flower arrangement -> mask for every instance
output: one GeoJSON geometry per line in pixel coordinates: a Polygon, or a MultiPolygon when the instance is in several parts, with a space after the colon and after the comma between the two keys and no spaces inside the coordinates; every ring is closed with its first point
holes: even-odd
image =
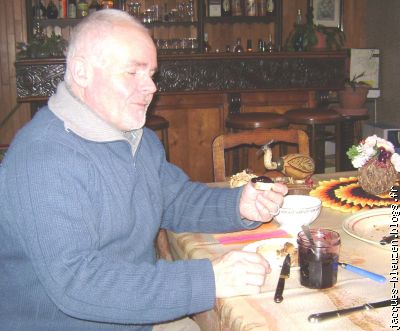
{"type": "Polygon", "coordinates": [[[396,153],[393,144],[386,140],[373,135],[368,137],[360,142],[357,146],[353,145],[347,152],[348,157],[352,162],[353,166],[358,169],[358,181],[362,189],[367,193],[374,195],[387,194],[396,183],[400,169],[400,155],[396,153]]]}
{"type": "Polygon", "coordinates": [[[362,140],[358,146],[354,145],[347,151],[347,155],[355,168],[360,168],[370,162],[374,162],[378,167],[384,168],[388,166],[387,161],[391,160],[390,161],[393,165],[396,171],[400,173],[400,155],[396,153],[394,147],[392,143],[386,140],[373,135],[368,137],[364,140],[362,140]]]}

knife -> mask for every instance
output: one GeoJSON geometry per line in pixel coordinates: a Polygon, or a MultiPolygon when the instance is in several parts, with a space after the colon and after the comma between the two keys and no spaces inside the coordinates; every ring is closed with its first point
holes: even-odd
{"type": "Polygon", "coordinates": [[[287,254],[287,255],[284,260],[279,278],[277,286],[274,297],[274,302],[279,303],[283,301],[283,292],[285,285],[285,281],[290,275],[290,269],[291,261],[290,254],[287,254]]]}
{"type": "Polygon", "coordinates": [[[389,300],[371,303],[366,303],[366,304],[350,308],[336,310],[334,311],[330,311],[321,313],[313,314],[308,317],[308,321],[311,323],[318,323],[326,320],[343,316],[350,314],[354,312],[365,310],[369,310],[383,307],[390,306],[392,302],[393,301],[389,299],[389,300]]]}
{"type": "Polygon", "coordinates": [[[383,276],[352,265],[346,263],[340,262],[338,262],[338,265],[347,270],[351,271],[360,275],[366,277],[375,281],[380,282],[382,283],[386,281],[386,278],[383,276]]]}

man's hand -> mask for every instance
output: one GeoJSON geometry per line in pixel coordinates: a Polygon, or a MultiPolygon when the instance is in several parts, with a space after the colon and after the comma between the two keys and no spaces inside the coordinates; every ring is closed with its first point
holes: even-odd
{"type": "Polygon", "coordinates": [[[283,202],[283,197],[287,194],[288,190],[287,186],[279,183],[275,183],[270,190],[263,191],[259,190],[256,190],[250,181],[244,188],[241,195],[239,207],[241,217],[252,221],[267,222],[271,220],[277,213],[283,202]]]}
{"type": "Polygon", "coordinates": [[[266,276],[270,271],[270,265],[260,254],[241,251],[232,251],[212,261],[215,276],[216,292],[216,298],[223,298],[244,295],[251,295],[260,293],[261,287],[264,283],[266,276]]]}

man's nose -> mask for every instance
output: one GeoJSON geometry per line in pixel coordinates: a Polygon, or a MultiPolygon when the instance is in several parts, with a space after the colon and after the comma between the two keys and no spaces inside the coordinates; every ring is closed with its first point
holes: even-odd
{"type": "Polygon", "coordinates": [[[156,92],[157,88],[155,83],[151,77],[146,77],[143,82],[142,88],[144,93],[153,94],[156,92]]]}

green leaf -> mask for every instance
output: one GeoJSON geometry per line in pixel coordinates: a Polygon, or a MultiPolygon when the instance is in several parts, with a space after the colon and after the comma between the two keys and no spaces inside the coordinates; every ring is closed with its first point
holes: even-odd
{"type": "Polygon", "coordinates": [[[359,155],[359,153],[357,149],[357,146],[355,145],[353,145],[346,153],[350,160],[352,160],[359,155]]]}

